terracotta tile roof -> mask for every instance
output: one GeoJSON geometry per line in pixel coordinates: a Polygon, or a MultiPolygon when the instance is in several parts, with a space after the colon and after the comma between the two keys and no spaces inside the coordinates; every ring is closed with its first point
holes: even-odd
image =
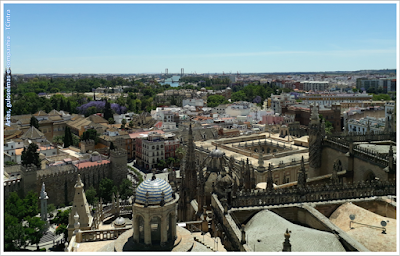
{"type": "Polygon", "coordinates": [[[160,121],[158,122],[153,126],[159,129],[162,127],[163,123],[164,122],[160,121]]]}
{"type": "Polygon", "coordinates": [[[18,148],[20,149],[15,149],[15,155],[21,155],[24,148],[18,148]]]}
{"type": "Polygon", "coordinates": [[[107,164],[111,162],[108,160],[103,160],[100,162],[87,162],[76,164],[75,167],[76,165],[78,169],[82,169],[83,168],[97,166],[107,164]]]}

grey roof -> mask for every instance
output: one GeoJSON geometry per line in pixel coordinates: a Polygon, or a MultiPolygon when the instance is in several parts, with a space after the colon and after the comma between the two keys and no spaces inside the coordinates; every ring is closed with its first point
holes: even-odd
{"type": "Polygon", "coordinates": [[[38,139],[44,137],[44,134],[37,129],[33,126],[32,126],[20,137],[23,139],[29,139],[33,140],[38,139]]]}
{"type": "Polygon", "coordinates": [[[274,213],[268,210],[263,210],[252,217],[245,227],[247,242],[250,248],[255,248],[256,251],[261,252],[275,252],[282,251],[282,244],[285,241],[284,234],[287,228],[291,231],[290,238],[291,248],[292,252],[345,252],[344,248],[334,234],[294,224],[274,213]]]}

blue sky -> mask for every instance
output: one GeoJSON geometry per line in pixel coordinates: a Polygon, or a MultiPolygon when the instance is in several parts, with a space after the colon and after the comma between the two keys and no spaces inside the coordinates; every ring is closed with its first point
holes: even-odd
{"type": "Polygon", "coordinates": [[[170,73],[177,73],[184,67],[185,73],[260,72],[294,72],[375,69],[396,68],[396,4],[391,4],[4,4],[4,16],[8,8],[11,12],[11,29],[3,32],[11,36],[12,67],[13,73],[142,73],[147,72],[162,73],[167,67],[170,73]]]}

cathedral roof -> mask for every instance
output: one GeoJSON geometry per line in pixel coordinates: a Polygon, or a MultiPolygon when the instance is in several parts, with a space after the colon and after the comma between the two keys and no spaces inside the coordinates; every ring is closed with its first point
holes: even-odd
{"type": "Polygon", "coordinates": [[[148,204],[151,205],[159,205],[162,199],[162,193],[164,193],[164,199],[165,203],[166,203],[173,200],[172,195],[172,189],[168,182],[164,180],[157,178],[155,179],[149,179],[145,181],[142,182],[138,187],[136,191],[136,202],[138,203],[145,204],[146,202],[146,195],[148,192],[148,204]]]}

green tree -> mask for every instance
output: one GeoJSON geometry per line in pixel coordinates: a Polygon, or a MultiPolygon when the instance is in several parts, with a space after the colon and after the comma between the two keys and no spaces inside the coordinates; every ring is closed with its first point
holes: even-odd
{"type": "Polygon", "coordinates": [[[94,129],[89,129],[83,133],[81,137],[81,140],[94,140],[97,145],[99,138],[99,136],[96,130],[94,129]]]}
{"type": "Polygon", "coordinates": [[[71,207],[68,208],[68,209],[61,211],[63,210],[59,210],[58,209],[57,214],[52,221],[52,223],[54,223],[58,225],[63,224],[64,224],[68,225],[70,212],[71,212],[71,207]]]}
{"type": "Polygon", "coordinates": [[[122,200],[127,200],[133,193],[132,182],[125,178],[124,180],[123,178],[121,185],[119,187],[119,194],[122,200]]]}
{"type": "Polygon", "coordinates": [[[109,118],[113,118],[113,115],[110,102],[109,102],[106,100],[104,111],[104,119],[109,120],[109,118]]]}
{"type": "Polygon", "coordinates": [[[32,164],[36,165],[38,168],[40,167],[39,154],[37,151],[38,150],[38,146],[34,143],[30,143],[28,147],[23,149],[21,157],[21,164],[24,166],[28,166],[26,165],[32,164]]]}
{"type": "Polygon", "coordinates": [[[179,146],[175,151],[175,155],[177,156],[179,160],[183,159],[184,156],[186,152],[184,148],[181,146],[179,146]]]}
{"type": "Polygon", "coordinates": [[[39,250],[39,244],[40,240],[43,236],[45,231],[45,221],[42,220],[38,217],[28,217],[27,220],[27,224],[28,224],[25,230],[25,232],[30,243],[32,245],[36,244],[37,246],[37,250],[39,250]]]}
{"type": "Polygon", "coordinates": [[[5,213],[4,218],[4,250],[7,251],[17,251],[26,247],[27,244],[26,239],[25,229],[24,228],[21,221],[18,220],[18,218],[7,213],[5,213]]]}
{"type": "Polygon", "coordinates": [[[231,97],[231,101],[234,102],[241,101],[245,101],[246,99],[246,95],[243,91],[240,91],[232,93],[231,97]]]}
{"type": "Polygon", "coordinates": [[[72,133],[69,127],[67,125],[65,129],[64,142],[64,148],[66,148],[74,144],[73,143],[72,133]]]}
{"type": "Polygon", "coordinates": [[[166,163],[170,166],[174,166],[176,161],[176,159],[172,157],[169,157],[166,162],[168,162],[166,163]]]}
{"type": "Polygon", "coordinates": [[[88,188],[85,192],[86,198],[89,204],[92,205],[93,205],[94,202],[96,197],[97,192],[96,191],[94,187],[92,186],[88,188]]]}
{"type": "Polygon", "coordinates": [[[129,123],[129,127],[132,128],[133,128],[133,123],[132,119],[129,123]]]}
{"type": "Polygon", "coordinates": [[[212,95],[207,98],[207,106],[210,107],[216,107],[221,104],[224,104],[229,103],[225,98],[224,96],[220,95],[212,95]]]}
{"type": "Polygon", "coordinates": [[[126,119],[122,119],[121,123],[123,128],[125,128],[126,123],[127,123],[126,119]]]}
{"type": "Polygon", "coordinates": [[[109,118],[108,121],[109,124],[114,124],[115,122],[113,118],[109,118]]]}
{"type": "Polygon", "coordinates": [[[164,159],[160,159],[157,163],[157,166],[160,168],[164,168],[166,165],[166,161],[164,159]]]}
{"type": "Polygon", "coordinates": [[[53,217],[53,213],[56,209],[55,205],[53,204],[48,204],[47,207],[47,211],[50,216],[51,219],[53,217]]]}
{"type": "Polygon", "coordinates": [[[56,229],[56,235],[64,234],[64,238],[67,238],[68,236],[68,230],[67,228],[68,224],[60,224],[56,229]]]}
{"type": "Polygon", "coordinates": [[[113,193],[116,193],[117,189],[115,185],[114,184],[113,180],[107,178],[103,178],[100,182],[98,192],[100,198],[102,198],[105,203],[111,202],[111,198],[113,193]]]}
{"type": "Polygon", "coordinates": [[[374,94],[372,98],[374,102],[375,101],[379,101],[381,100],[386,101],[390,101],[391,99],[391,97],[387,94],[374,94]]]}
{"type": "Polygon", "coordinates": [[[52,140],[52,142],[58,145],[62,145],[64,142],[64,136],[60,135],[56,136],[54,136],[52,140]]]}
{"type": "Polygon", "coordinates": [[[37,129],[39,129],[39,122],[33,115],[30,120],[30,126],[33,126],[37,129]]]}

